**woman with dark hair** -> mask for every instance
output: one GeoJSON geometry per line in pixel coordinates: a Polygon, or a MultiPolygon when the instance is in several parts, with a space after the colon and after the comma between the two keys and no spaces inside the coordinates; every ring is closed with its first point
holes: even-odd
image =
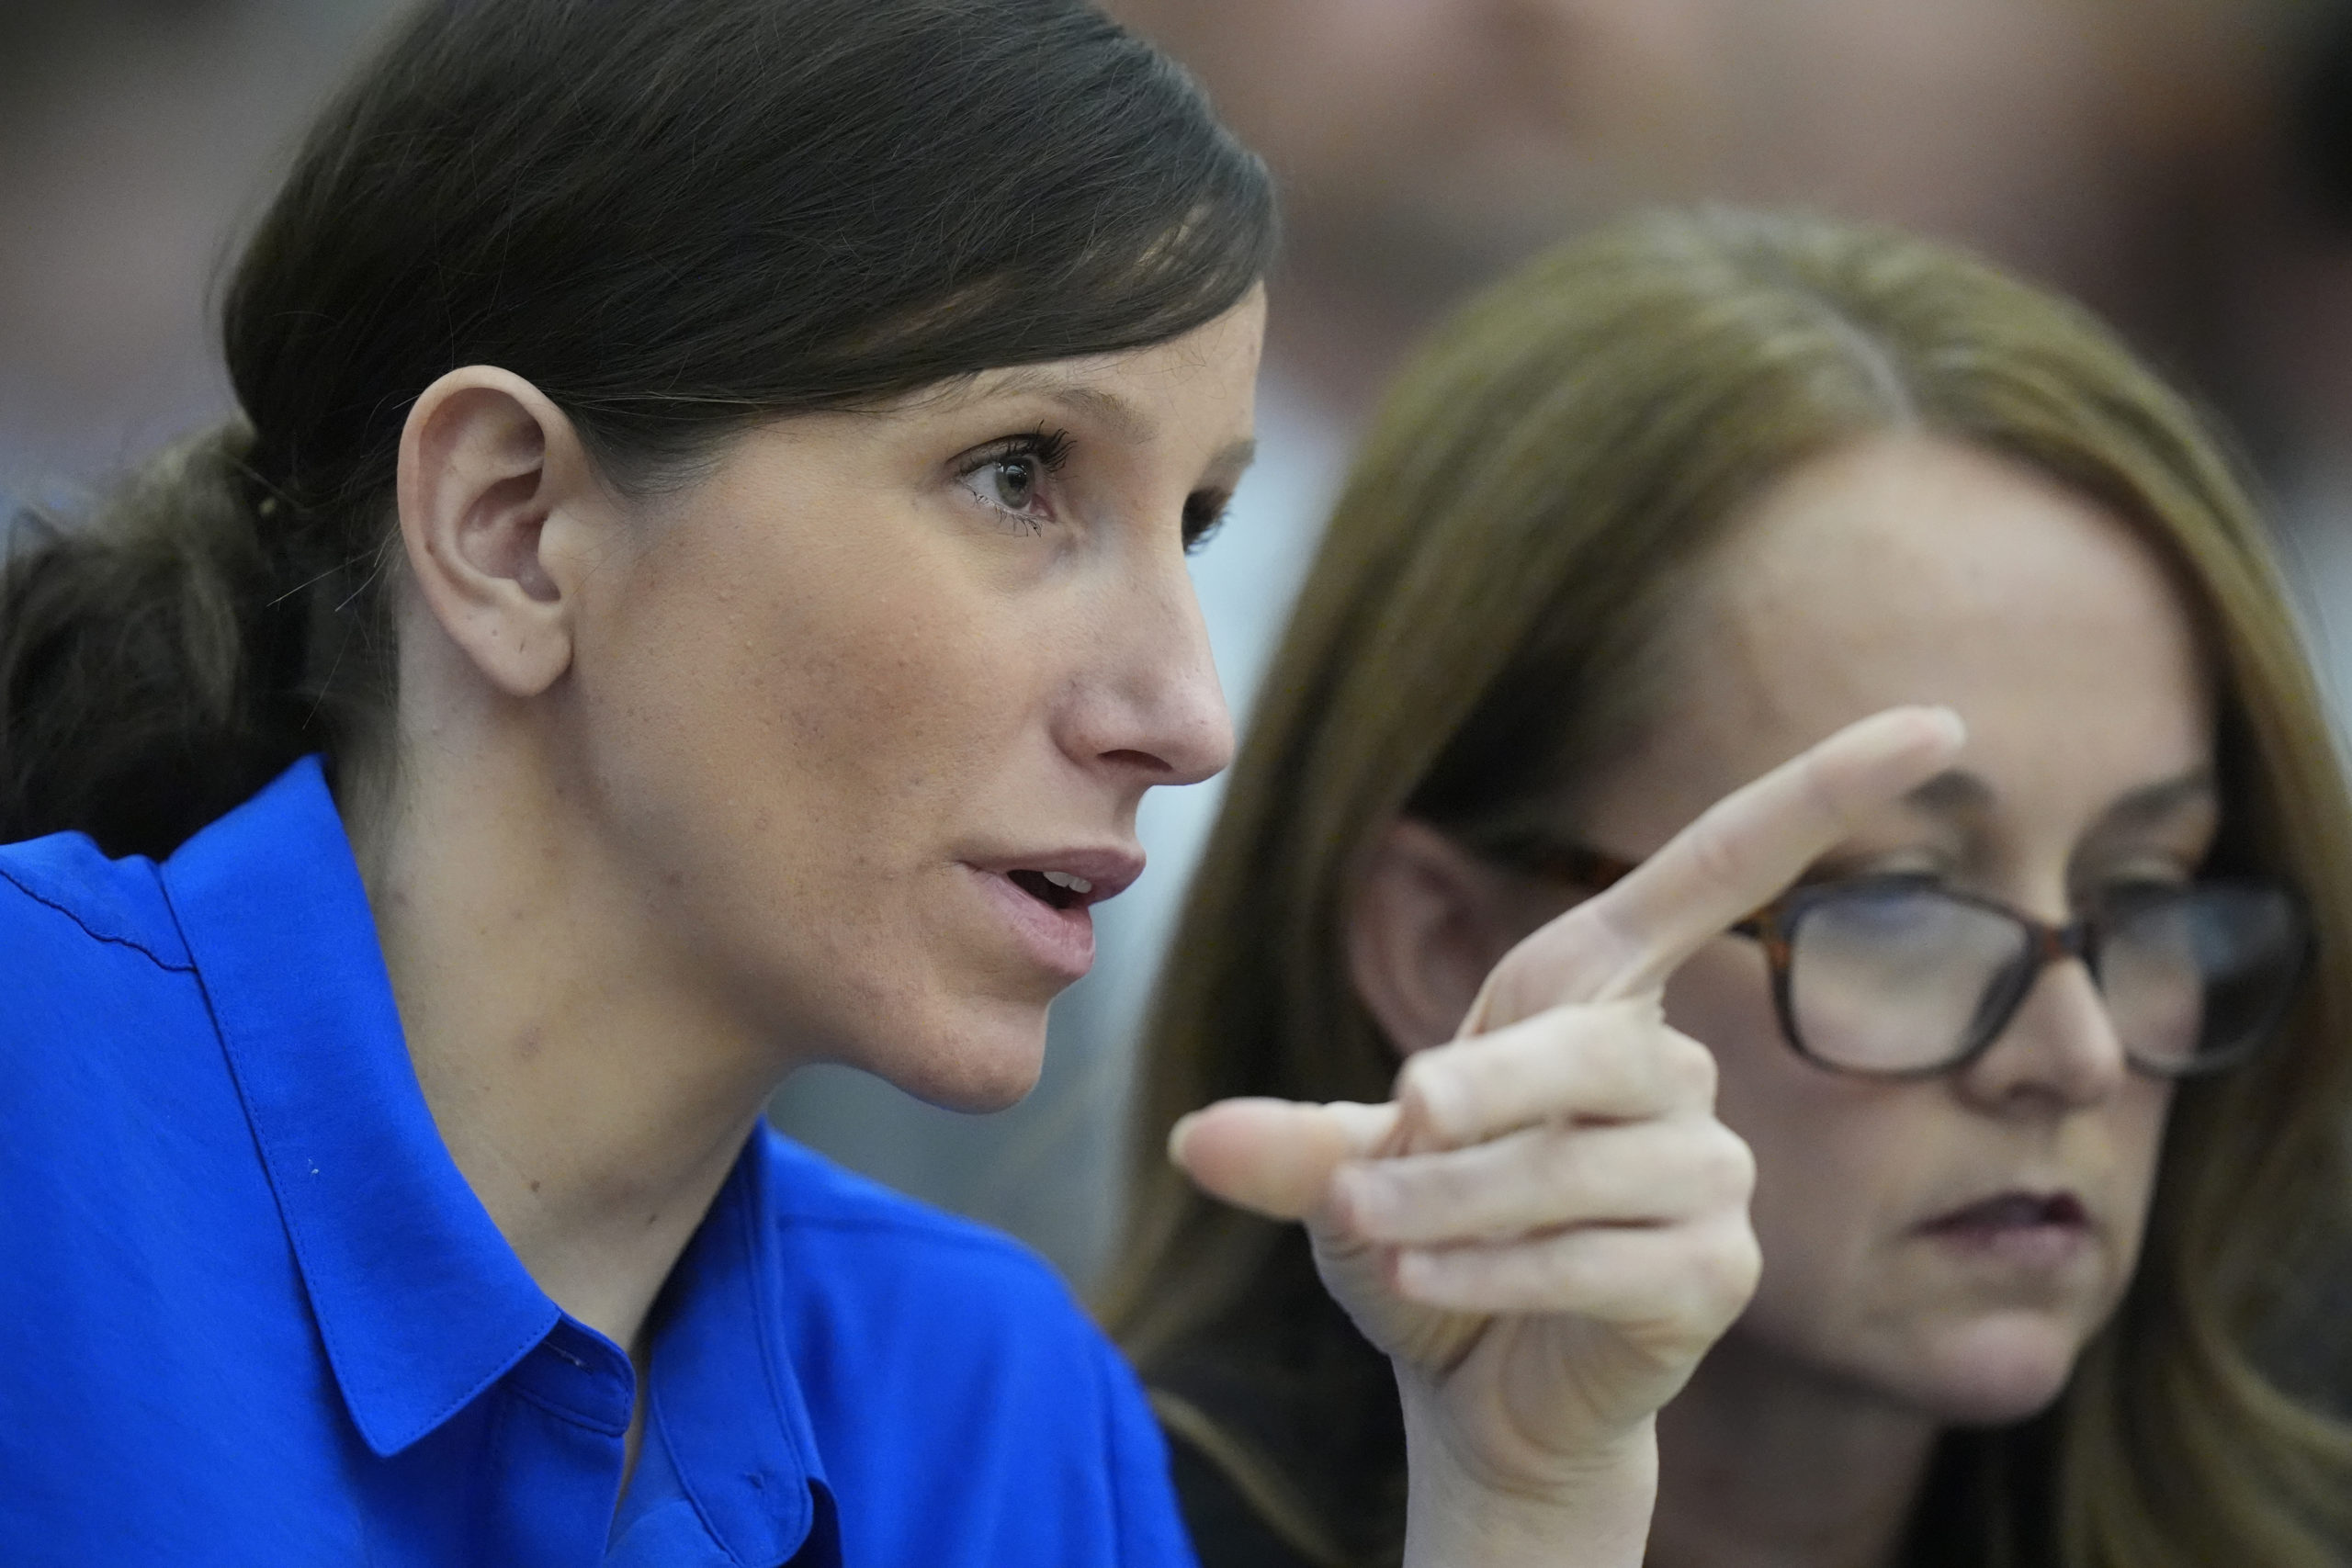
{"type": "MultiPolygon", "coordinates": [[[[1047,1001],[1091,960],[1088,907],[1133,880],[1137,799],[1221,767],[1230,741],[1183,566],[1245,465],[1272,210],[1265,176],[1172,66],[1075,0],[431,0],[324,118],[233,277],[224,338],[242,419],[166,455],[89,518],[25,524],[0,581],[0,1034],[8,1267],[0,1272],[0,1556],[13,1562],[1159,1563],[1186,1557],[1155,1431],[1131,1378],[1042,1267],[1014,1247],[856,1183],[758,1126],[775,1082],[807,1061],[850,1062],[944,1104],[1001,1105],[1035,1079],[1047,1001]]],[[[1642,1000],[1677,953],[1781,883],[1849,813],[1928,773],[1953,743],[1946,716],[1883,716],[1764,780],[1504,973],[1481,1041],[1390,1106],[1224,1106],[1187,1129],[1185,1163],[1219,1191],[1315,1225],[1335,1292],[1391,1351],[1416,1433],[1408,1556],[1429,1563],[1637,1561],[1651,1496],[1649,1419],[1753,1279],[1743,1155],[1709,1112],[1704,1061],[1642,1000]],[[1536,1168],[1499,1183],[1519,1221],[1469,1213],[1446,1246],[1392,1259],[1351,1249],[1326,1221],[1339,1169],[1397,1165],[1455,1184],[1495,1137],[1611,1118],[1607,1183],[1536,1168]]]]}
{"type": "MultiPolygon", "coordinates": [[[[1396,385],[1339,506],[1242,756],[1165,984],[1147,1072],[1146,1137],[1221,1096],[1348,1099],[1415,1078],[1490,998],[1496,956],[1609,898],[1715,790],[1889,702],[1948,703],[1969,726],[1951,769],[1826,838],[1795,889],[1728,912],[1663,987],[1666,1018],[1712,1048],[1724,1120],[1755,1154],[1756,1297],[1658,1414],[1654,1568],[1794,1563],[1865,1568],[2325,1568],[2352,1552],[2352,1427],[2297,1394],[2292,1337],[2340,1345],[2342,1324],[2312,1315],[2352,1237],[2352,807],[2256,513],[2199,416],[2084,312],[1964,255],[1883,229],[1708,211],[1648,216],[1583,237],[1491,292],[1438,334],[1396,385]]],[[[1109,1314],[1151,1387],[1210,1568],[1392,1563],[1405,1534],[1409,1435],[1385,1361],[1321,1292],[1310,1247],[1153,1169],[1109,1314]]],[[[1389,1170],[1346,1172],[1333,1226],[1375,1252],[1417,1244],[1436,1212],[1389,1170]]]]}

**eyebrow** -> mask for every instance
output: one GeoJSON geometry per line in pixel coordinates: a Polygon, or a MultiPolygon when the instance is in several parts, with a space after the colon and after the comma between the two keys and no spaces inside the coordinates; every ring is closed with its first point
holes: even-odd
{"type": "Polygon", "coordinates": [[[1994,802],[1996,793],[1991,784],[1980,775],[1965,770],[1951,769],[1933,776],[1905,794],[1904,803],[1917,809],[1938,816],[1955,817],[1983,811],[1994,802]]]}
{"type": "Polygon", "coordinates": [[[1215,474],[1231,474],[1237,480],[1254,462],[1258,450],[1258,443],[1252,437],[1241,437],[1221,448],[1212,458],[1208,466],[1208,471],[1215,474]]]}
{"type": "MultiPolygon", "coordinates": [[[[1134,445],[1148,445],[1155,439],[1159,430],[1149,415],[1118,394],[1040,368],[1017,368],[974,388],[967,397],[1039,396],[1101,424],[1115,438],[1134,445]]],[[[1217,475],[1230,474],[1237,479],[1255,460],[1259,446],[1253,436],[1242,436],[1220,448],[1210,459],[1206,471],[1217,475]]]]}
{"type": "Polygon", "coordinates": [[[2211,806],[2219,793],[2211,768],[2200,765],[2172,779],[2147,785],[2125,794],[2102,815],[2101,826],[2120,826],[2163,820],[2187,808],[2211,806]]]}
{"type": "Polygon", "coordinates": [[[1157,435],[1156,424],[1143,411],[1117,394],[1042,369],[1015,369],[974,389],[978,396],[1037,395],[1101,423],[1116,438],[1137,445],[1148,445],[1157,435]]]}
{"type": "MultiPolygon", "coordinates": [[[[2125,793],[2100,814],[2099,824],[2106,827],[2160,820],[2188,807],[2209,805],[2218,792],[2211,768],[2200,764],[2173,778],[2156,782],[2125,793]]],[[[1983,811],[1994,804],[1998,792],[1980,774],[1954,768],[1931,778],[1906,794],[1904,801],[1916,809],[1943,817],[1958,817],[1983,811]]]]}

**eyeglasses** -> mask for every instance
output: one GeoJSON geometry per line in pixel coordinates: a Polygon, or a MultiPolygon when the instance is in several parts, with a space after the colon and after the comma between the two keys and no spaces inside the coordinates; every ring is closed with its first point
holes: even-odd
{"type": "MultiPolygon", "coordinates": [[[[1988,1049],[2017,1013],[2043,969],[2064,959],[2082,959],[2099,990],[2129,1064],[2146,1075],[2174,1079],[2215,1072],[2246,1058],[2272,1034],[2292,1003],[2312,952],[2308,919],[2299,897],[2285,885],[2256,879],[2212,879],[2115,889],[2092,911],[2064,926],[2045,925],[2001,903],[1951,890],[1929,877],[1894,874],[1801,886],[1730,929],[1764,947],[1781,1032],[1801,1055],[1833,1070],[1874,1076],[1924,1077],[1961,1068],[1988,1049]]],[[[1493,852],[1535,874],[1599,892],[1634,870],[1632,864],[1577,847],[1522,838],[1493,852]]]]}

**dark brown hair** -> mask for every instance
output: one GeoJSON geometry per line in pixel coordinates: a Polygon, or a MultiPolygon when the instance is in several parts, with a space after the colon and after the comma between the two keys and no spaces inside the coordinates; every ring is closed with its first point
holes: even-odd
{"type": "Polygon", "coordinates": [[[1216,124],[1197,87],[1166,59],[1079,0],[428,0],[323,116],[235,272],[222,312],[226,356],[243,418],[165,453],[88,518],[25,517],[0,580],[0,840],[78,828],[115,852],[162,853],[307,750],[342,761],[380,730],[391,692],[390,490],[406,408],[441,373],[492,363],[531,380],[565,412],[616,485],[658,486],[752,420],[871,403],[988,368],[1140,346],[1176,336],[1237,304],[1265,270],[1274,239],[1271,187],[1261,164],[1216,124]]]}

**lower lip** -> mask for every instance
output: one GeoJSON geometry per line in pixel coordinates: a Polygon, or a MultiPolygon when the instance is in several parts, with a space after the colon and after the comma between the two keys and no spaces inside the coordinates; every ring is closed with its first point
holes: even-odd
{"type": "Polygon", "coordinates": [[[1002,874],[974,870],[973,874],[1011,928],[1023,949],[1039,967],[1071,983],[1086,976],[1093,964],[1095,946],[1091,913],[1085,905],[1058,909],[1031,896],[1002,874]]]}
{"type": "Polygon", "coordinates": [[[1954,1254],[2003,1265],[2031,1269],[2055,1269],[2074,1262],[2088,1250],[2091,1241],[2087,1225],[2064,1223],[1992,1224],[1956,1222],[1928,1226],[1923,1235],[1954,1254]]]}

